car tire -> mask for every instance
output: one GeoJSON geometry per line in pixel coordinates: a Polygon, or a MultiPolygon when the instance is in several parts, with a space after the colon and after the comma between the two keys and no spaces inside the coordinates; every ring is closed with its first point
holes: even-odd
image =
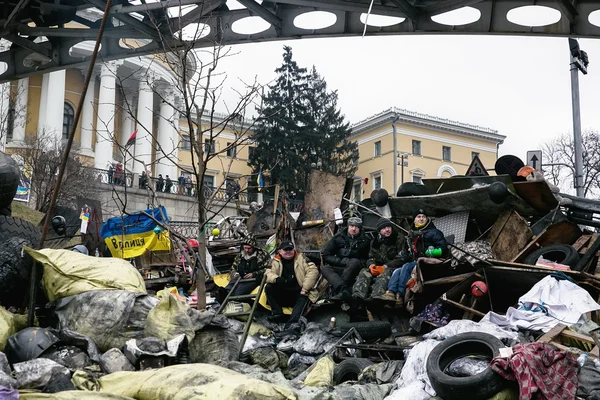
{"type": "Polygon", "coordinates": [[[372,191],[370,198],[377,208],[378,207],[385,207],[388,202],[389,196],[389,195],[386,189],[382,188],[381,189],[377,189],[372,191]]]}
{"type": "Polygon", "coordinates": [[[3,152],[0,152],[0,209],[3,209],[9,206],[12,202],[17,190],[17,188],[20,182],[20,171],[17,162],[10,156],[3,152]]]}
{"type": "Polygon", "coordinates": [[[438,344],[431,352],[426,363],[426,370],[432,386],[435,390],[437,395],[445,400],[482,400],[489,399],[505,387],[506,381],[489,367],[482,372],[473,376],[465,377],[453,377],[443,371],[454,361],[460,358],[471,355],[484,355],[493,358],[499,354],[499,349],[504,346],[502,342],[494,336],[486,333],[476,332],[468,332],[451,337],[438,344]]]}
{"type": "Polygon", "coordinates": [[[406,182],[399,186],[396,194],[396,198],[397,197],[418,196],[427,195],[429,194],[426,187],[422,184],[420,184],[413,182],[406,182]]]}
{"type": "Polygon", "coordinates": [[[557,244],[553,245],[545,246],[536,250],[524,258],[524,263],[530,265],[535,265],[539,257],[542,256],[546,259],[570,266],[574,270],[580,260],[580,257],[577,251],[573,246],[564,244],[557,244]]]}
{"type": "Polygon", "coordinates": [[[33,224],[22,219],[10,216],[0,215],[0,242],[12,238],[20,238],[25,239],[29,242],[28,246],[36,248],[39,246],[41,238],[41,233],[39,228],[33,224]]]}
{"type": "Polygon", "coordinates": [[[367,367],[374,364],[373,362],[368,359],[364,358],[349,358],[336,365],[333,375],[333,379],[334,385],[349,381],[356,381],[361,372],[367,367]]]}
{"type": "Polygon", "coordinates": [[[27,253],[23,252],[23,246],[31,247],[31,243],[27,239],[16,237],[0,241],[0,305],[7,307],[11,306],[22,307],[26,296],[29,291],[29,284],[31,273],[33,266],[33,259],[27,253]]]}
{"type": "Polygon", "coordinates": [[[391,324],[387,322],[383,321],[371,321],[367,322],[359,322],[343,324],[340,325],[339,329],[342,335],[348,332],[351,328],[355,328],[358,334],[365,340],[371,340],[375,339],[386,338],[391,335],[391,324]]]}

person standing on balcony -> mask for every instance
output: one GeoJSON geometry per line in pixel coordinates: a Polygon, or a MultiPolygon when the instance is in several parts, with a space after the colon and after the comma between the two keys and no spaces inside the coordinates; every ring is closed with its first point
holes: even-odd
{"type": "Polygon", "coordinates": [[[172,180],[170,179],[169,175],[166,175],[166,179],[164,191],[166,193],[171,193],[171,191],[173,184],[172,180]]]}
{"type": "Polygon", "coordinates": [[[189,175],[185,178],[185,182],[187,193],[188,196],[192,196],[192,179],[190,175],[189,175]]]}
{"type": "Polygon", "coordinates": [[[186,178],[183,172],[181,172],[181,174],[179,178],[178,179],[178,194],[183,195],[184,193],[186,181],[186,178]]]}
{"type": "Polygon", "coordinates": [[[121,163],[117,163],[116,166],[114,173],[114,178],[113,180],[116,185],[120,185],[123,184],[123,178],[122,180],[123,174],[123,167],[121,163]]]}
{"type": "Polygon", "coordinates": [[[164,187],[164,179],[162,176],[162,174],[159,174],[156,185],[156,191],[158,192],[162,192],[164,187]]]}
{"type": "Polygon", "coordinates": [[[147,187],[148,181],[148,176],[146,172],[147,171],[142,171],[142,173],[139,179],[139,187],[140,189],[144,189],[147,187]]]}
{"type": "Polygon", "coordinates": [[[112,163],[110,163],[109,166],[107,176],[108,174],[108,183],[111,184],[113,183],[113,180],[114,168],[112,163]]]}

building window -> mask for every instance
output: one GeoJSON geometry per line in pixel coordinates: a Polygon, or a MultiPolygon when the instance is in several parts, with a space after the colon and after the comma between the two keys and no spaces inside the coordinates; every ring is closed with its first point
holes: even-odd
{"type": "Polygon", "coordinates": [[[471,155],[472,155],[472,159],[475,159],[473,158],[478,157],[479,159],[480,153],[478,152],[472,152],[471,155]]]}
{"type": "Polygon", "coordinates": [[[412,140],[412,154],[415,155],[421,155],[421,141],[416,140],[412,140]]]}
{"type": "Polygon", "coordinates": [[[382,188],[382,178],[381,174],[377,174],[379,175],[373,175],[373,190],[377,190],[382,188]]]}
{"type": "Polygon", "coordinates": [[[451,147],[443,146],[442,149],[442,157],[443,161],[451,161],[451,147]]]}
{"type": "Polygon", "coordinates": [[[63,126],[62,139],[64,140],[68,139],[69,135],[70,132],[73,126],[74,118],[74,109],[69,103],[65,102],[64,105],[63,122],[63,126]]]}
{"type": "Polygon", "coordinates": [[[227,157],[234,158],[238,157],[237,156],[237,147],[235,144],[231,143],[227,143],[227,157]]]}
{"type": "Polygon", "coordinates": [[[215,152],[215,140],[205,139],[204,142],[204,152],[210,154],[214,154],[215,152]]]}
{"type": "Polygon", "coordinates": [[[374,143],[374,156],[376,157],[381,156],[381,141],[378,141],[374,143]]]}
{"type": "Polygon", "coordinates": [[[422,177],[418,175],[413,175],[412,178],[412,182],[419,184],[422,184],[422,177]]]}
{"type": "Polygon", "coordinates": [[[360,202],[361,200],[361,182],[357,182],[353,184],[354,197],[354,202],[360,202]]]}
{"type": "Polygon", "coordinates": [[[182,135],[181,149],[186,150],[191,150],[191,143],[190,136],[188,135],[182,135]]]}
{"type": "Polygon", "coordinates": [[[254,152],[255,154],[256,147],[250,146],[248,146],[248,160],[251,160],[254,156],[254,152]]]}

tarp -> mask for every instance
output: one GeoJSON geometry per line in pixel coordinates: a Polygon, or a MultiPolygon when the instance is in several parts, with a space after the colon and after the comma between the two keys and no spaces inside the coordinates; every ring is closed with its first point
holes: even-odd
{"type": "Polygon", "coordinates": [[[138,271],[128,262],[122,259],[94,257],[68,250],[56,249],[43,249],[38,251],[24,246],[24,248],[34,259],[42,264],[44,269],[42,283],[47,297],[51,301],[95,290],[126,290],[130,292],[145,294],[146,292],[144,280],[138,271]]]}
{"type": "Polygon", "coordinates": [[[170,243],[168,232],[165,231],[155,232],[156,222],[144,214],[145,213],[153,216],[153,218],[160,222],[167,222],[169,221],[165,207],[161,207],[142,211],[120,217],[114,217],[107,220],[102,227],[100,233],[113,257],[126,258],[134,258],[142,255],[149,250],[155,251],[170,250],[170,243]]]}
{"type": "Polygon", "coordinates": [[[298,398],[291,389],[269,383],[211,364],[180,364],[158,369],[153,369],[137,372],[130,372],[126,371],[113,373],[99,378],[88,378],[84,372],[78,371],[73,375],[72,380],[77,389],[95,391],[133,398],[139,400],[199,400],[203,399],[210,400],[214,399],[227,400],[240,399],[290,400],[298,398]]]}

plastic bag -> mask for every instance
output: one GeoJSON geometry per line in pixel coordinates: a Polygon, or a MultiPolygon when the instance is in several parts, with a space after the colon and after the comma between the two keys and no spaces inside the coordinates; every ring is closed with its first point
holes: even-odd
{"type": "Polygon", "coordinates": [[[472,355],[459,358],[450,363],[444,371],[444,373],[454,377],[468,377],[476,375],[486,370],[489,366],[491,359],[488,357],[477,355],[472,355]]]}
{"type": "Polygon", "coordinates": [[[325,356],[318,360],[311,371],[308,374],[304,380],[304,385],[318,387],[327,387],[332,386],[333,382],[333,374],[335,366],[335,363],[330,356],[325,356]]]}
{"type": "Polygon", "coordinates": [[[158,303],[157,299],[151,296],[122,291],[95,291],[84,293],[58,300],[55,304],[55,313],[59,321],[59,327],[68,329],[89,337],[95,342],[100,351],[106,351],[112,348],[122,348],[128,340],[143,337],[147,316],[151,309],[158,303]]]}
{"type": "Polygon", "coordinates": [[[288,358],[284,353],[279,352],[274,349],[270,347],[264,347],[260,348],[253,349],[244,354],[244,358],[248,360],[252,364],[257,365],[271,372],[274,372],[278,370],[283,369],[287,366],[287,362],[288,358]]]}
{"type": "Polygon", "coordinates": [[[156,357],[161,356],[176,357],[181,343],[185,340],[185,335],[181,334],[179,336],[167,341],[152,337],[139,339],[132,339],[126,342],[125,347],[124,354],[132,365],[136,365],[139,358],[143,356],[149,356],[156,357]]]}
{"type": "Polygon", "coordinates": [[[248,376],[215,365],[205,364],[184,364],[136,372],[119,372],[103,376],[96,380],[91,379],[81,371],[76,372],[72,379],[76,387],[81,390],[97,391],[144,400],[168,399],[172,400],[231,399],[250,398],[276,400],[290,400],[298,398],[291,389],[254,379],[248,376]]]}
{"type": "Polygon", "coordinates": [[[333,348],[339,339],[336,337],[324,331],[316,324],[309,324],[303,334],[296,342],[294,346],[294,351],[306,355],[319,355],[333,348]]]}
{"type": "Polygon", "coordinates": [[[388,383],[392,383],[396,381],[400,375],[405,362],[404,360],[393,360],[372,365],[365,368],[358,377],[358,381],[360,384],[373,383],[381,384],[388,383]]]}
{"type": "Polygon", "coordinates": [[[0,306],[0,351],[3,351],[7,343],[9,337],[16,333],[16,329],[14,321],[14,315],[5,309],[4,307],[0,306]]]}
{"type": "Polygon", "coordinates": [[[146,294],[145,283],[139,272],[127,261],[117,258],[109,258],[93,257],[68,250],[44,249],[37,251],[30,248],[23,247],[34,259],[42,264],[44,269],[42,283],[47,297],[51,301],[95,290],[125,290],[135,293],[146,294]]]}
{"type": "Polygon", "coordinates": [[[402,369],[400,376],[397,380],[398,390],[391,393],[389,399],[406,400],[425,400],[436,395],[435,391],[431,386],[426,369],[426,361],[432,349],[440,343],[435,340],[426,340],[416,344],[411,350],[405,350],[405,357],[406,361],[402,369]]]}
{"type": "Polygon", "coordinates": [[[234,360],[238,360],[239,342],[237,335],[232,331],[225,329],[206,329],[195,333],[195,337],[189,344],[190,361],[197,363],[216,363],[220,361],[234,360]]]}
{"type": "MultiPolygon", "coordinates": [[[[361,385],[346,383],[342,383],[334,387],[331,392],[322,394],[317,398],[321,400],[379,400],[385,398],[395,386],[392,384],[367,384],[361,385]]],[[[410,400],[405,398],[404,398],[401,400],[410,400]]]]}
{"type": "Polygon", "coordinates": [[[244,347],[242,353],[245,353],[249,351],[254,349],[266,347],[271,347],[269,348],[275,347],[275,340],[272,336],[270,337],[252,336],[248,336],[245,343],[244,342],[244,347]]]}
{"type": "Polygon", "coordinates": [[[452,320],[445,326],[434,330],[427,334],[423,335],[424,340],[425,339],[445,340],[444,339],[461,333],[470,332],[482,332],[490,334],[505,342],[517,341],[518,332],[504,330],[496,325],[489,322],[479,322],[479,323],[469,320],[452,320]]]}
{"type": "MultiPolygon", "coordinates": [[[[51,394],[37,393],[28,393],[24,392],[20,393],[18,398],[21,400],[133,400],[129,397],[125,397],[107,393],[87,392],[83,392],[79,390],[67,391],[51,394]]],[[[9,397],[7,400],[11,400],[9,397]]]]}
{"type": "Polygon", "coordinates": [[[164,291],[160,297],[158,303],[148,314],[144,330],[144,337],[155,337],[161,339],[169,340],[184,334],[189,341],[193,340],[195,333],[194,327],[192,325],[192,321],[188,314],[189,307],[170,292],[164,291]]]}
{"type": "Polygon", "coordinates": [[[61,374],[70,376],[69,370],[63,366],[51,360],[43,358],[38,358],[38,359],[17,363],[13,365],[15,378],[16,378],[20,389],[29,389],[42,388],[50,382],[56,375],[61,374]]]}

